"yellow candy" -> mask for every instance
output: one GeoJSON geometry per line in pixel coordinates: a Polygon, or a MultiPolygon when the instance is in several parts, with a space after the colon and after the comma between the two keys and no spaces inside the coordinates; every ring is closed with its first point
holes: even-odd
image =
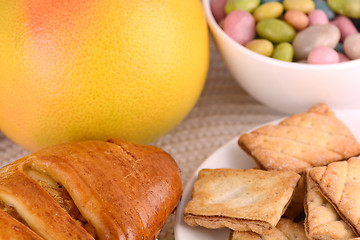
{"type": "Polygon", "coordinates": [[[273,45],[269,40],[263,39],[256,39],[247,43],[245,46],[247,48],[262,55],[269,57],[272,55],[274,49],[273,45]]]}
{"type": "Polygon", "coordinates": [[[283,3],[285,10],[295,10],[300,11],[304,13],[308,13],[313,10],[315,9],[315,4],[313,0],[284,0],[283,3]]]}
{"type": "Polygon", "coordinates": [[[259,6],[254,12],[253,15],[256,21],[260,21],[264,19],[277,18],[281,16],[283,12],[284,8],[282,4],[278,2],[269,2],[259,6]]]}

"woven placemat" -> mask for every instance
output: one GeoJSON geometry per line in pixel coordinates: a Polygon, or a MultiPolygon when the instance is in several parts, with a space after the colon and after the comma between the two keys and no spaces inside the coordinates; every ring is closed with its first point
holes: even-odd
{"type": "MultiPolygon", "coordinates": [[[[199,165],[218,148],[232,139],[238,136],[242,133],[258,125],[283,117],[284,115],[261,104],[248,95],[235,81],[227,70],[212,40],[210,38],[210,66],[208,76],[202,93],[196,105],[182,123],[166,135],[161,138],[153,144],[162,148],[173,156],[177,162],[181,170],[183,185],[185,185],[187,181],[199,165]]],[[[0,167],[28,154],[26,150],[15,144],[0,132],[0,167]]],[[[172,215],[168,220],[165,226],[158,237],[159,240],[174,240],[174,216],[172,215]]]]}

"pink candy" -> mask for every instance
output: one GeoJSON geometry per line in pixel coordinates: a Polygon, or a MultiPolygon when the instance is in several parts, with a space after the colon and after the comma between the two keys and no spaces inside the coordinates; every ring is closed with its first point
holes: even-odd
{"type": "Polygon", "coordinates": [[[345,54],[338,52],[339,60],[339,62],[346,62],[351,60],[345,55],[345,54]]]}
{"type": "Polygon", "coordinates": [[[250,41],[254,39],[256,35],[256,25],[254,17],[248,12],[240,10],[236,10],[227,15],[223,22],[223,29],[226,34],[240,44],[243,45],[250,41]]]}
{"type": "Polygon", "coordinates": [[[328,64],[339,63],[339,56],[337,52],[334,49],[326,47],[316,47],[318,48],[314,48],[309,54],[307,60],[308,63],[313,64],[328,64]]]}
{"type": "Polygon", "coordinates": [[[225,18],[226,14],[225,10],[225,6],[228,0],[215,0],[211,2],[211,10],[215,19],[218,23],[224,18],[225,18]]]}
{"type": "Polygon", "coordinates": [[[347,36],[351,35],[352,34],[358,33],[357,29],[356,28],[352,22],[348,17],[344,16],[340,15],[342,16],[337,16],[331,23],[335,25],[339,28],[341,34],[341,38],[340,41],[343,42],[347,36]]]}
{"type": "Polygon", "coordinates": [[[312,10],[308,15],[309,19],[309,25],[324,24],[328,24],[329,22],[329,21],[325,13],[321,10],[315,9],[316,10],[312,10]]]}

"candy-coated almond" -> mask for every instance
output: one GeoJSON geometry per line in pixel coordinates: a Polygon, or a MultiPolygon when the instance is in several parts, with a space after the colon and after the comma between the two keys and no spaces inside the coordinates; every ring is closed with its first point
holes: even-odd
{"type": "Polygon", "coordinates": [[[284,61],[291,62],[292,62],[293,58],[293,54],[294,54],[293,48],[291,44],[286,42],[285,42],[278,44],[274,49],[274,51],[272,57],[273,58],[284,61]]]}
{"type": "Polygon", "coordinates": [[[255,23],[256,25],[255,20],[253,16],[249,13],[245,11],[240,10],[236,10],[227,15],[224,20],[222,26],[223,24],[223,29],[226,34],[231,38],[240,44],[244,44],[254,39],[256,34],[255,23]]]}
{"type": "Polygon", "coordinates": [[[358,0],[329,0],[327,1],[329,5],[336,13],[341,14],[347,16],[351,18],[360,18],[360,1],[358,0]]]}
{"type": "Polygon", "coordinates": [[[285,10],[296,10],[300,11],[304,13],[308,13],[313,10],[315,9],[315,4],[313,0],[284,0],[283,3],[285,10]]]}
{"type": "MultiPolygon", "coordinates": [[[[335,25],[339,28],[341,34],[341,38],[340,41],[343,42],[347,36],[357,33],[358,33],[358,31],[353,23],[348,17],[340,15],[341,16],[337,16],[331,23],[335,25]]],[[[359,3],[360,5],[360,0],[359,3]]]]}
{"type": "Polygon", "coordinates": [[[251,50],[265,56],[270,57],[272,54],[274,49],[273,44],[269,41],[265,39],[254,39],[246,44],[245,47],[246,47],[251,50]]]}
{"type": "Polygon", "coordinates": [[[213,0],[211,3],[211,10],[213,15],[215,19],[218,23],[223,19],[224,19],[226,15],[225,8],[226,4],[228,0],[213,0]]]}
{"type": "Polygon", "coordinates": [[[347,37],[344,42],[344,49],[347,56],[351,59],[360,59],[360,33],[355,33],[357,34],[353,34],[347,37]]]}
{"type": "Polygon", "coordinates": [[[298,32],[295,38],[292,43],[294,50],[294,56],[296,60],[306,59],[310,51],[315,48],[322,46],[331,48],[335,48],[338,43],[340,39],[340,31],[335,25],[331,24],[320,24],[318,25],[313,25],[308,27],[302,31],[298,32]]]}
{"type": "Polygon", "coordinates": [[[338,52],[337,51],[339,58],[339,62],[346,62],[351,60],[345,55],[345,54],[338,52]]]}
{"type": "Polygon", "coordinates": [[[256,9],[253,14],[254,17],[257,22],[262,20],[264,19],[277,18],[281,16],[283,12],[284,8],[282,4],[278,2],[269,2],[261,5],[257,8],[256,9]]]}
{"type": "Polygon", "coordinates": [[[316,10],[312,10],[308,15],[309,19],[309,25],[326,24],[330,23],[329,22],[329,20],[324,11],[318,9],[314,9],[316,10]]]}
{"type": "Polygon", "coordinates": [[[330,64],[339,63],[339,58],[338,54],[334,49],[326,47],[316,47],[318,48],[314,48],[309,54],[307,60],[308,63],[313,64],[330,64]]]}
{"type": "Polygon", "coordinates": [[[294,28],[283,20],[275,19],[265,19],[257,23],[256,27],[256,31],[260,37],[271,41],[272,42],[276,43],[285,42],[291,42],[294,38],[296,34],[296,32],[294,28]]]}
{"type": "Polygon", "coordinates": [[[228,0],[228,1],[225,7],[225,10],[227,14],[231,13],[233,11],[237,10],[241,10],[246,11],[252,13],[260,4],[260,0],[228,0]]]}
{"type": "Polygon", "coordinates": [[[307,15],[304,13],[300,11],[296,10],[290,10],[286,12],[284,16],[284,20],[297,30],[301,30],[307,27],[309,23],[309,19],[307,15]]]}

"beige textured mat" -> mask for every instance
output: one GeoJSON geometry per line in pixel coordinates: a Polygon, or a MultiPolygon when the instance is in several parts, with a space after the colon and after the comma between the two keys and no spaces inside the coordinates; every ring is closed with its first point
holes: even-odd
{"type": "MultiPolygon", "coordinates": [[[[223,62],[212,41],[211,42],[211,53],[210,68],[205,86],[201,96],[196,105],[184,121],[169,133],[153,144],[162,148],[173,156],[181,168],[182,174],[183,185],[185,185],[190,176],[202,162],[218,148],[235,137],[239,136],[243,132],[263,123],[277,119],[286,116],[261,104],[248,95],[235,81],[227,70],[223,62]]],[[[28,152],[19,146],[13,143],[0,132],[0,167],[28,154],[28,152]]],[[[171,216],[159,236],[158,240],[174,240],[174,235],[173,231],[174,223],[174,216],[171,216]]]]}

